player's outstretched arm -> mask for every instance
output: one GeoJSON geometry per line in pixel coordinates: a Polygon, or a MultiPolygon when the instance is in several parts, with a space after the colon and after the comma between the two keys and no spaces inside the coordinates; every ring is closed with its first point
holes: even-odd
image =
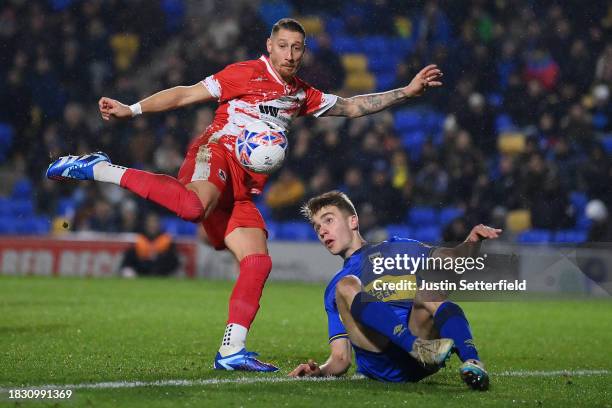
{"type": "Polygon", "coordinates": [[[443,74],[439,68],[434,64],[427,66],[420,71],[407,86],[386,92],[354,96],[349,98],[339,98],[332,108],[330,108],[323,116],[337,116],[358,117],[378,112],[392,106],[405,101],[410,98],[422,95],[429,87],[438,87],[442,85],[440,81],[443,74]]]}
{"type": "Polygon", "coordinates": [[[142,113],[167,111],[195,103],[211,101],[215,99],[201,82],[194,85],[188,86],[179,86],[160,91],[133,105],[129,106],[111,98],[103,97],[99,100],[99,108],[101,115],[104,120],[108,120],[112,117],[117,118],[128,118],[142,113]]]}
{"type": "Polygon", "coordinates": [[[434,250],[431,257],[440,257],[444,258],[449,257],[471,257],[475,256],[479,253],[482,241],[486,239],[497,239],[503,230],[494,228],[481,224],[480,224],[472,228],[465,241],[453,248],[449,248],[439,247],[434,250]]]}
{"type": "Polygon", "coordinates": [[[310,360],[306,363],[301,364],[287,375],[291,377],[306,377],[335,376],[341,376],[350,368],[351,362],[351,348],[349,340],[345,338],[340,338],[330,342],[331,353],[329,358],[324,364],[320,366],[312,360],[310,360]]]}

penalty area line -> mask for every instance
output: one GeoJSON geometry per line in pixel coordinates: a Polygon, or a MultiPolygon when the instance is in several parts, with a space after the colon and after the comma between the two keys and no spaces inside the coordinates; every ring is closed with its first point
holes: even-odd
{"type": "MultiPolygon", "coordinates": [[[[353,381],[366,379],[366,377],[359,375],[354,375],[349,377],[328,377],[314,378],[310,377],[297,379],[286,377],[244,377],[220,379],[221,378],[203,379],[194,379],[190,380],[184,379],[168,380],[146,381],[119,381],[92,383],[68,384],[54,384],[44,385],[4,387],[0,388],[0,392],[4,393],[10,390],[21,389],[62,389],[66,390],[85,389],[115,389],[145,387],[173,386],[182,387],[215,385],[234,384],[238,385],[260,383],[266,383],[307,382],[353,381]]],[[[539,370],[531,371],[527,370],[521,371],[504,371],[490,374],[494,377],[544,377],[567,376],[603,376],[612,374],[612,370],[601,369],[597,370],[557,370],[545,371],[539,370]]]]}

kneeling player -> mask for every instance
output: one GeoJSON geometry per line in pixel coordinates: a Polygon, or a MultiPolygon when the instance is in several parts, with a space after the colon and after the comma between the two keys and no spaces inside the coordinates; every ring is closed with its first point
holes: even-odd
{"type": "Polygon", "coordinates": [[[327,287],[324,298],[327,315],[331,354],[327,361],[320,366],[312,361],[298,366],[289,375],[294,377],[305,376],[340,376],[347,371],[351,363],[351,345],[355,352],[357,372],[380,381],[401,382],[416,382],[436,372],[455,350],[463,363],[460,368],[461,377],[471,388],[484,390],[488,388],[489,378],[479,358],[465,315],[459,306],[449,301],[433,301],[419,291],[413,300],[382,302],[363,290],[362,278],[363,260],[375,253],[379,255],[395,251],[399,248],[410,257],[468,257],[478,254],[481,239],[498,238],[500,230],[481,225],[474,227],[464,243],[454,248],[430,248],[417,241],[395,237],[380,244],[374,245],[367,244],[359,233],[358,219],[354,206],[346,195],[340,192],[332,191],[313,198],[304,206],[303,212],[313,225],[320,240],[332,254],[341,256],[344,260],[344,267],[336,274],[327,287]]]}

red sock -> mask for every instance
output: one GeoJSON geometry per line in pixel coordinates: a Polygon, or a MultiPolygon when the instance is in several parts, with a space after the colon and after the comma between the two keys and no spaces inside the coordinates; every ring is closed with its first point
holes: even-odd
{"type": "Polygon", "coordinates": [[[135,193],[141,197],[154,202],[170,210],[186,221],[196,222],[200,220],[204,214],[204,209],[202,204],[196,193],[188,189],[175,178],[161,174],[156,174],[134,169],[127,169],[123,175],[120,183],[121,187],[125,188],[135,193]]]}
{"type": "Polygon", "coordinates": [[[230,298],[228,324],[233,323],[249,328],[255,317],[260,306],[259,303],[265,283],[272,268],[272,264],[270,256],[263,254],[253,254],[245,257],[240,263],[240,273],[230,298]]]}

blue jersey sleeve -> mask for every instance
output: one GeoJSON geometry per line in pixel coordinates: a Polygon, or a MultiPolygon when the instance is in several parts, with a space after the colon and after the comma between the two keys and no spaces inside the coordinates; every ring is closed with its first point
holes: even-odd
{"type": "Polygon", "coordinates": [[[328,338],[330,343],[335,340],[341,338],[347,338],[348,334],[345,329],[341,320],[338,312],[326,311],[328,318],[328,338]]]}
{"type": "Polygon", "coordinates": [[[335,287],[336,279],[334,279],[327,288],[325,292],[324,303],[328,321],[328,337],[330,343],[339,338],[345,338],[349,336],[341,320],[335,300],[335,287]]]}

